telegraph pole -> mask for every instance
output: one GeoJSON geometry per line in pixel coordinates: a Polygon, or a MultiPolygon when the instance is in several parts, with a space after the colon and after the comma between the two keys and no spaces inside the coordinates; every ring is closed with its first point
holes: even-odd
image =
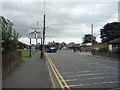
{"type": "Polygon", "coordinates": [[[44,53],[44,48],[45,36],[45,31],[46,27],[45,26],[45,19],[46,15],[45,14],[45,1],[44,4],[44,12],[43,25],[43,43],[41,44],[43,44],[41,48],[41,59],[43,57],[44,53]]]}
{"type": "Polygon", "coordinates": [[[41,58],[43,57],[44,53],[44,48],[45,36],[45,15],[44,15],[43,28],[43,44],[42,42],[43,45],[41,49],[42,49],[41,58]]]}

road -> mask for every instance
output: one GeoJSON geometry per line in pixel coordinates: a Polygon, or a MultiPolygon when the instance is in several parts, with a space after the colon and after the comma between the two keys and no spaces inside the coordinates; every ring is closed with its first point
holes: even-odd
{"type": "Polygon", "coordinates": [[[75,52],[75,53],[70,50],[64,50],[54,53],[48,53],[48,54],[62,76],[70,88],[118,88],[118,84],[120,81],[118,79],[118,63],[120,66],[120,62],[119,64],[116,58],[115,62],[114,59],[103,57],[98,56],[94,56],[89,53],[85,53],[75,52]]]}

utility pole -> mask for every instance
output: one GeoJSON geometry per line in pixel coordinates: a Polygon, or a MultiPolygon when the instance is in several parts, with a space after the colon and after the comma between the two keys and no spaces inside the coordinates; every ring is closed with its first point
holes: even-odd
{"type": "Polygon", "coordinates": [[[43,43],[41,44],[43,44],[41,48],[41,59],[43,57],[44,53],[44,48],[45,36],[45,31],[46,27],[45,26],[45,19],[46,15],[45,14],[45,1],[44,4],[44,12],[43,25],[43,43]]]}
{"type": "Polygon", "coordinates": [[[44,48],[45,36],[45,16],[44,14],[43,26],[43,41],[42,45],[43,43],[41,50],[42,48],[41,52],[42,50],[41,57],[42,58],[44,54],[44,48]]]}

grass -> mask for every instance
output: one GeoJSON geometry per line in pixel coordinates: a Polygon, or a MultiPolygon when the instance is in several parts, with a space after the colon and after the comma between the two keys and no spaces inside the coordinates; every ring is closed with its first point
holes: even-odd
{"type": "MultiPolygon", "coordinates": [[[[25,58],[29,57],[29,52],[31,51],[28,50],[20,50],[20,49],[17,51],[22,51],[22,57],[25,58]]],[[[31,52],[31,55],[35,54],[36,52],[37,51],[33,50],[31,52]]]]}

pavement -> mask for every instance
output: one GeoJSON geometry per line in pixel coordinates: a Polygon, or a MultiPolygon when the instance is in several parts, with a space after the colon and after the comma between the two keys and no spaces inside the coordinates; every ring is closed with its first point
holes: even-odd
{"type": "Polygon", "coordinates": [[[40,53],[39,51],[30,58],[24,59],[24,63],[23,63],[9,74],[6,78],[4,78],[2,83],[3,83],[2,87],[5,88],[51,88],[52,86],[50,78],[48,69],[47,64],[45,59],[41,59],[40,57],[40,53]]]}

